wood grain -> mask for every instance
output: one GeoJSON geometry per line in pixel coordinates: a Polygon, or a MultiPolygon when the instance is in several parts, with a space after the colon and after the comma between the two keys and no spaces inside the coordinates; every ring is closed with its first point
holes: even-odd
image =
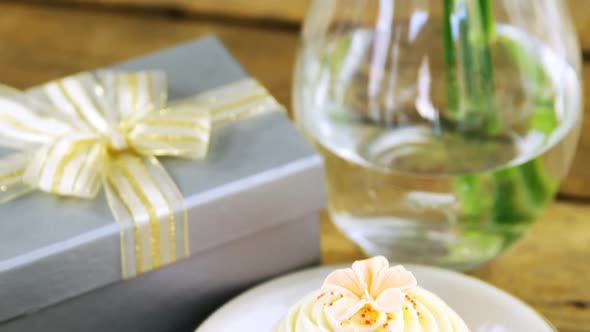
{"type": "MultiPolygon", "coordinates": [[[[568,176],[562,185],[561,190],[562,198],[570,198],[590,200],[590,116],[589,112],[590,108],[590,102],[586,99],[580,139],[575,157],[568,176]]],[[[583,98],[589,98],[590,94],[590,62],[585,62],[583,69],[583,75],[584,87],[583,98]]]]}
{"type": "MultiPolygon", "coordinates": [[[[172,9],[182,13],[197,15],[210,15],[252,20],[281,22],[293,25],[300,25],[312,0],[297,0],[279,1],[257,0],[169,0],[32,0],[32,2],[47,3],[66,3],[99,5],[117,8],[137,8],[172,9]]],[[[590,52],[590,1],[584,0],[567,0],[567,4],[574,19],[574,23],[579,35],[582,47],[590,52]]]]}
{"type": "Polygon", "coordinates": [[[229,25],[206,19],[193,20],[168,18],[155,14],[130,15],[72,8],[24,5],[12,3],[0,3],[0,39],[5,47],[0,48],[0,82],[20,88],[27,87],[80,71],[101,67],[192,39],[212,34],[217,35],[253,76],[257,78],[284,104],[289,105],[292,68],[299,36],[294,32],[236,25],[229,25]]]}
{"type": "MultiPolygon", "coordinates": [[[[566,203],[556,203],[549,208],[538,222],[533,225],[529,233],[495,261],[472,272],[472,275],[490,283],[518,297],[533,307],[542,314],[562,332],[590,332],[590,266],[590,213],[590,205],[581,205],[566,203]]],[[[347,262],[364,258],[362,252],[333,225],[325,213],[322,217],[321,232],[323,263],[328,264],[347,262]]]]}
{"type": "Polygon", "coordinates": [[[184,13],[189,14],[223,16],[259,20],[267,20],[285,22],[290,23],[295,25],[300,23],[306,12],[308,6],[312,0],[267,1],[269,0],[196,0],[30,0],[29,2],[60,4],[67,4],[69,3],[87,5],[96,5],[125,8],[172,9],[184,13]]]}

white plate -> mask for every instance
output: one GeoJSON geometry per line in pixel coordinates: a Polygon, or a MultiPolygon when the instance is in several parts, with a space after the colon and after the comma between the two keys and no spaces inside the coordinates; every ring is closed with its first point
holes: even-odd
{"type": "MultiPolygon", "coordinates": [[[[437,294],[459,313],[473,332],[556,332],[553,328],[529,307],[519,300],[505,292],[474,278],[450,271],[437,268],[405,264],[406,268],[413,272],[417,279],[419,285],[437,294]]],[[[340,265],[316,268],[292,274],[270,281],[250,290],[231,301],[217,311],[198,328],[196,332],[219,332],[224,331],[257,332],[271,331],[272,327],[287,312],[288,308],[309,292],[320,287],[325,277],[340,265]]]]}

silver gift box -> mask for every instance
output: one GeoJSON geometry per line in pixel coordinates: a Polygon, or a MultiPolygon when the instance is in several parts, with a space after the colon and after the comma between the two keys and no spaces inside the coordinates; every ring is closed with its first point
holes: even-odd
{"type": "MultiPolygon", "coordinates": [[[[190,331],[213,309],[238,292],[264,279],[319,262],[318,212],[324,205],[321,159],[294,128],[283,112],[273,112],[233,122],[214,131],[209,154],[203,161],[166,159],[162,162],[184,194],[189,218],[190,258],[125,281],[121,280],[119,229],[102,194],[93,200],[67,199],[41,193],[35,193],[0,206],[0,332],[35,331],[190,331]]],[[[167,71],[170,100],[181,99],[247,77],[246,73],[216,39],[210,37],[130,61],[112,68],[126,70],[160,69],[167,71]]]]}

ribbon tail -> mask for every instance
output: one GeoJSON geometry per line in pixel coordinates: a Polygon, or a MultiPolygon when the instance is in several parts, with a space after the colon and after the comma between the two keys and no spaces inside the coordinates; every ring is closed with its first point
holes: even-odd
{"type": "Polygon", "coordinates": [[[105,178],[105,189],[108,203],[120,227],[122,273],[124,278],[129,278],[177,261],[181,257],[188,256],[189,252],[187,226],[187,214],[182,195],[165,170],[155,157],[140,157],[130,154],[123,154],[113,158],[105,178]]]}
{"type": "Polygon", "coordinates": [[[30,155],[26,153],[16,153],[0,158],[0,204],[4,204],[28,193],[35,189],[23,182],[23,177],[30,159],[30,155]]]}

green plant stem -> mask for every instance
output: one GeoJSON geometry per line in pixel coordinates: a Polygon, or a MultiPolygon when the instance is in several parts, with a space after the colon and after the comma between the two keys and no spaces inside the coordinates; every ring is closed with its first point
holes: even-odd
{"type": "Polygon", "coordinates": [[[479,25],[481,28],[481,42],[477,43],[478,59],[480,62],[480,86],[483,102],[480,103],[484,109],[483,111],[485,115],[484,121],[488,134],[497,134],[502,131],[497,115],[495,101],[494,75],[491,48],[490,46],[495,37],[495,24],[492,15],[491,4],[489,0],[477,0],[477,8],[480,20],[479,25]]]}
{"type": "Polygon", "coordinates": [[[494,39],[495,35],[495,25],[492,8],[490,0],[478,0],[478,6],[482,24],[484,28],[485,36],[486,40],[490,41],[494,39]]]}
{"type": "MultiPolygon", "coordinates": [[[[445,62],[445,77],[447,81],[447,98],[449,118],[457,123],[457,127],[461,131],[483,130],[486,135],[495,136],[502,132],[495,101],[493,66],[491,50],[491,44],[496,38],[495,26],[490,0],[451,0],[444,0],[443,39],[445,62]],[[459,85],[457,81],[458,62],[455,51],[452,20],[455,10],[458,18],[458,41],[461,51],[461,67],[466,105],[461,105],[459,85]]],[[[530,221],[553,196],[557,189],[557,183],[547,175],[540,160],[533,160],[522,165],[494,172],[491,184],[484,186],[484,178],[476,175],[464,176],[456,180],[455,189],[463,218],[470,220],[478,220],[485,216],[487,209],[491,207],[491,217],[496,223],[509,224],[530,221]],[[491,201],[486,200],[486,192],[492,190],[491,201]]],[[[516,41],[504,40],[507,44],[507,48],[525,76],[534,80],[540,96],[534,106],[530,127],[548,135],[559,125],[551,105],[551,98],[547,98],[543,93],[548,84],[545,73],[539,65],[534,54],[527,52],[516,41]]]]}
{"type": "MultiPolygon", "coordinates": [[[[506,191],[502,185],[496,185],[494,189],[497,196],[505,197],[506,200],[519,201],[523,204],[519,207],[513,206],[509,207],[499,205],[495,207],[495,221],[500,223],[512,222],[532,220],[553,197],[558,189],[559,183],[546,172],[540,159],[535,159],[513,168],[519,173],[514,176],[515,183],[525,189],[520,191],[510,190],[506,191]],[[510,213],[511,217],[506,215],[510,213]]],[[[539,63],[534,50],[529,49],[510,39],[501,39],[507,51],[524,76],[528,78],[534,92],[534,103],[532,109],[532,115],[529,124],[530,128],[542,133],[547,137],[558,127],[559,121],[553,108],[554,96],[551,92],[552,84],[545,71],[539,63]]],[[[500,182],[502,174],[494,174],[494,182],[500,182]]]]}
{"type": "Polygon", "coordinates": [[[453,34],[452,19],[455,4],[454,0],[445,0],[443,3],[443,42],[446,86],[448,115],[454,120],[457,120],[459,116],[458,112],[460,108],[459,86],[457,80],[457,73],[455,69],[457,66],[457,60],[455,52],[455,46],[453,34]]]}
{"type": "Polygon", "coordinates": [[[501,127],[496,113],[492,56],[490,46],[495,36],[494,20],[491,16],[491,6],[488,0],[459,0],[457,9],[459,22],[458,26],[460,47],[462,51],[462,65],[467,104],[463,112],[467,115],[464,119],[468,131],[478,130],[484,128],[487,135],[495,135],[501,132],[501,127]]]}
{"type": "Polygon", "coordinates": [[[522,178],[522,172],[517,168],[507,168],[494,173],[493,178],[493,190],[492,199],[493,203],[492,210],[492,218],[496,223],[503,224],[515,224],[530,220],[531,217],[530,212],[533,207],[528,199],[529,193],[525,183],[522,178]]]}
{"type": "Polygon", "coordinates": [[[480,219],[482,212],[487,209],[485,197],[486,197],[486,191],[478,175],[469,175],[467,176],[463,176],[457,179],[455,183],[455,187],[454,191],[458,201],[460,204],[462,217],[467,221],[476,222],[480,219]]]}

